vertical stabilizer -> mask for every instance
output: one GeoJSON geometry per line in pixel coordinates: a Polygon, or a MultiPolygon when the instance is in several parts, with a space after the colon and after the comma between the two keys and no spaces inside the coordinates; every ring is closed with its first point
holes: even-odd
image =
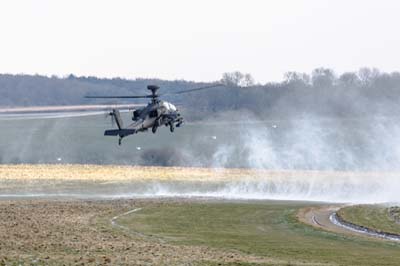
{"type": "Polygon", "coordinates": [[[115,109],[113,109],[112,113],[115,119],[115,121],[117,125],[119,130],[121,130],[123,127],[123,122],[121,118],[119,110],[115,109]]]}

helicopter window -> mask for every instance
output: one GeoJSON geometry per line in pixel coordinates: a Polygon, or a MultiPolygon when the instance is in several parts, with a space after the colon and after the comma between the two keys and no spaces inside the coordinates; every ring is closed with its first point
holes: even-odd
{"type": "Polygon", "coordinates": [[[172,111],[176,111],[176,107],[172,104],[167,102],[164,102],[163,105],[167,110],[172,111]]]}
{"type": "Polygon", "coordinates": [[[176,107],[172,104],[170,104],[170,110],[173,111],[177,111],[176,107]]]}
{"type": "Polygon", "coordinates": [[[150,118],[153,118],[158,116],[157,110],[154,110],[150,112],[149,115],[150,118]]]}

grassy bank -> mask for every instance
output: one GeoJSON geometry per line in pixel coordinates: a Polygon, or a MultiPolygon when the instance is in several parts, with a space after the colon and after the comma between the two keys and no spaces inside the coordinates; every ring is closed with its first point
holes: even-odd
{"type": "Polygon", "coordinates": [[[392,209],[386,206],[380,205],[357,205],[346,207],[341,209],[338,213],[345,221],[358,225],[373,229],[375,230],[389,233],[400,234],[400,224],[396,222],[394,216],[398,214],[392,207],[392,209]]]}
{"type": "Polygon", "coordinates": [[[224,249],[232,249],[259,256],[285,261],[289,264],[316,263],[340,265],[397,265],[400,260],[400,245],[376,240],[370,240],[347,236],[321,231],[300,223],[296,219],[295,215],[299,208],[312,205],[308,203],[284,202],[238,202],[234,203],[214,202],[195,202],[193,203],[171,203],[160,205],[147,206],[139,212],[122,217],[118,222],[131,230],[139,232],[180,245],[198,245],[224,249]]]}

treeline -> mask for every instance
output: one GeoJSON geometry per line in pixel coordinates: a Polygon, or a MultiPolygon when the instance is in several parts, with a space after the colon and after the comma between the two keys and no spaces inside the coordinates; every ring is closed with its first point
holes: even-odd
{"type": "MultiPolygon", "coordinates": [[[[169,95],[164,98],[177,104],[185,110],[185,115],[192,119],[213,116],[228,111],[238,114],[242,112],[249,112],[266,119],[297,118],[313,115],[328,117],[381,116],[395,116],[400,115],[400,109],[398,104],[400,96],[400,72],[389,73],[381,72],[377,69],[363,68],[356,72],[348,72],[337,76],[332,70],[320,67],[309,74],[294,72],[287,72],[283,81],[279,83],[255,84],[251,75],[238,72],[225,73],[219,82],[225,83],[225,87],[178,95],[169,95]]],[[[137,79],[131,80],[118,78],[104,79],[93,77],[79,77],[72,75],[64,78],[33,75],[15,75],[1,74],[0,79],[0,107],[23,106],[66,105],[104,103],[116,103],[116,100],[101,100],[85,99],[84,95],[140,95],[147,94],[146,85],[155,84],[161,87],[160,93],[189,89],[206,85],[206,83],[199,83],[181,80],[170,81],[154,79],[137,79]]],[[[122,99],[119,103],[127,103],[122,99]]]]}

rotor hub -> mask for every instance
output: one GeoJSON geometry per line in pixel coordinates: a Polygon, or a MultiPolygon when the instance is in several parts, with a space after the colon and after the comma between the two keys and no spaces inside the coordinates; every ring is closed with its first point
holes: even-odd
{"type": "Polygon", "coordinates": [[[157,97],[156,91],[157,93],[157,91],[160,87],[156,85],[148,85],[147,88],[149,90],[152,92],[153,97],[157,97]]]}

